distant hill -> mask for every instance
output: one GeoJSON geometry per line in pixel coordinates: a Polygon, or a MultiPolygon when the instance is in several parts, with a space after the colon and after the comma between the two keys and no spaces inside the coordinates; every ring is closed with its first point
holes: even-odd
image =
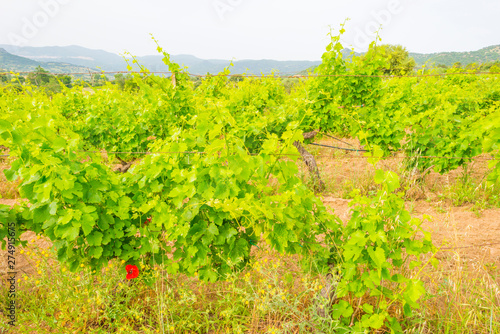
{"type": "MultiPolygon", "coordinates": [[[[112,53],[101,50],[93,50],[78,46],[52,47],[19,47],[8,45],[0,45],[4,49],[12,54],[40,62],[47,62],[49,61],[74,64],[81,67],[99,68],[106,71],[126,71],[127,65],[123,57],[112,53]]],[[[231,69],[231,73],[236,74],[246,73],[251,74],[271,73],[273,71],[278,71],[284,74],[293,74],[320,63],[320,61],[286,61],[266,60],[249,60],[233,61],[234,66],[231,69]]],[[[191,55],[172,55],[172,59],[176,62],[189,68],[189,73],[196,74],[218,73],[230,64],[230,60],[214,59],[201,59],[191,55]]],[[[168,67],[163,64],[162,56],[158,55],[137,57],[139,63],[147,68],[151,71],[168,71],[168,67]]],[[[0,61],[0,68],[2,64],[0,61]]]]}
{"type": "Polygon", "coordinates": [[[0,47],[0,68],[5,69],[16,71],[20,71],[21,69],[30,68],[35,68],[40,65],[38,62],[30,59],[14,55],[9,53],[4,49],[0,47]]]}
{"type": "Polygon", "coordinates": [[[4,49],[0,47],[0,69],[9,71],[22,72],[33,71],[39,66],[53,73],[67,73],[88,72],[87,68],[79,66],[73,64],[57,62],[42,62],[27,58],[11,54],[4,49]]]}
{"type": "MultiPolygon", "coordinates": [[[[466,52],[446,52],[426,54],[420,53],[409,53],[410,56],[414,58],[418,67],[420,67],[426,63],[430,64],[451,66],[459,61],[464,66],[473,63],[481,64],[491,62],[500,61],[500,45],[496,45],[480,49],[481,50],[466,52]]],[[[305,75],[313,71],[317,66],[312,67],[302,71],[298,74],[305,75]]],[[[351,50],[347,48],[342,51],[345,58],[349,57],[351,50]]],[[[355,53],[356,55],[360,55],[359,53],[355,53]]]]}
{"type": "Polygon", "coordinates": [[[78,46],[72,46],[60,47],[56,46],[52,47],[20,47],[9,45],[0,45],[0,48],[4,49],[9,53],[41,62],[57,62],[73,64],[82,67],[95,69],[100,66],[111,71],[124,69],[121,63],[124,63],[123,57],[104,51],[98,50],[93,50],[78,46]],[[120,65],[114,69],[114,64],[120,65]]]}
{"type": "Polygon", "coordinates": [[[458,61],[463,65],[467,65],[473,63],[481,64],[482,63],[498,61],[500,60],[500,45],[494,45],[476,51],[464,52],[446,52],[426,54],[416,53],[409,53],[415,59],[416,63],[420,66],[426,63],[426,62],[451,66],[458,61]]]}
{"type": "MultiPolygon", "coordinates": [[[[232,74],[268,74],[274,71],[284,74],[294,74],[309,67],[320,64],[320,61],[281,61],[265,59],[263,60],[246,60],[234,61],[230,70],[232,74]]],[[[226,67],[230,65],[231,60],[211,59],[202,59],[189,55],[173,55],[172,60],[180,65],[187,66],[189,73],[201,75],[209,73],[214,74],[221,72],[226,67]]],[[[162,56],[146,56],[137,58],[140,64],[152,71],[167,71],[168,67],[162,62],[162,56]]]]}
{"type": "MultiPolygon", "coordinates": [[[[68,72],[86,72],[89,68],[94,71],[101,69],[105,71],[126,71],[126,63],[123,57],[106,51],[90,49],[78,46],[50,47],[18,47],[10,45],[0,45],[0,68],[18,71],[31,71],[40,65],[47,70],[55,73],[68,72]]],[[[261,60],[246,60],[234,61],[230,73],[237,74],[266,74],[276,71],[282,74],[305,74],[319,65],[322,61],[281,61],[265,59],[261,60]]],[[[410,53],[419,67],[427,62],[450,66],[457,62],[466,65],[472,63],[482,63],[500,60],[500,44],[469,52],[447,52],[427,54],[417,53],[410,53]]],[[[172,59],[183,66],[187,66],[190,73],[195,74],[219,73],[230,64],[230,60],[214,59],[201,59],[191,55],[173,55],[172,59]]],[[[137,57],[139,62],[151,71],[168,71],[168,67],[163,64],[161,55],[137,57]]],[[[343,49],[343,53],[346,58],[350,57],[351,49],[343,49]]]]}

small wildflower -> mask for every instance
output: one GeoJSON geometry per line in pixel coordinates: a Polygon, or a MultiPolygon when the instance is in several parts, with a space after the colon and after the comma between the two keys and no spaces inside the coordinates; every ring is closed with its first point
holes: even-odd
{"type": "Polygon", "coordinates": [[[139,269],[134,265],[127,265],[125,268],[127,272],[126,279],[130,280],[131,279],[137,278],[139,274],[139,269]]]}

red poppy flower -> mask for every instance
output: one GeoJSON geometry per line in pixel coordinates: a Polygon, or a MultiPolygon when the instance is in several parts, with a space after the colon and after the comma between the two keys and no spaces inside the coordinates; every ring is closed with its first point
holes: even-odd
{"type": "Polygon", "coordinates": [[[130,280],[131,279],[137,278],[139,274],[139,270],[137,266],[133,265],[127,265],[125,268],[127,272],[127,274],[126,279],[130,280]]]}

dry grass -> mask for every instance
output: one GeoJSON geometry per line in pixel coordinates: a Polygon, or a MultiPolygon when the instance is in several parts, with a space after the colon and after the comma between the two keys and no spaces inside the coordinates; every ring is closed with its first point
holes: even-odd
{"type": "MultiPolygon", "coordinates": [[[[17,186],[19,185],[19,182],[15,182],[13,183],[7,182],[6,178],[3,171],[10,168],[10,160],[7,158],[0,157],[0,198],[11,199],[15,199],[19,198],[19,194],[17,190],[17,186]]],[[[0,151],[0,155],[5,154],[5,151],[0,151]]]]}
{"type": "MultiPolygon", "coordinates": [[[[254,261],[244,272],[237,273],[225,282],[205,283],[195,278],[182,275],[169,275],[164,267],[149,268],[141,268],[141,275],[150,275],[155,283],[149,287],[143,280],[126,282],[123,262],[113,261],[97,275],[84,266],[78,273],[70,273],[58,264],[49,242],[30,233],[24,238],[32,240],[25,249],[18,248],[19,256],[29,263],[28,274],[18,273],[18,326],[12,331],[0,316],[0,332],[9,328],[9,333],[101,333],[105,332],[122,333],[328,333],[328,325],[321,321],[316,312],[316,297],[325,283],[324,278],[299,267],[295,256],[284,256],[270,250],[264,245],[253,249],[254,261]]],[[[420,276],[429,292],[412,318],[399,317],[406,327],[408,333],[500,333],[500,277],[498,268],[484,256],[482,261],[474,261],[458,251],[444,251],[439,253],[440,263],[437,268],[427,267],[420,276]]],[[[5,296],[6,289],[0,289],[0,295],[5,296]]],[[[354,306],[361,300],[352,300],[354,306]]],[[[369,298],[364,298],[362,302],[369,302],[369,298]]]]}
{"type": "MultiPolygon", "coordinates": [[[[297,266],[297,259],[292,256],[282,256],[266,249],[264,245],[254,249],[255,262],[243,272],[237,273],[224,282],[206,283],[200,281],[195,277],[187,277],[183,275],[169,275],[165,267],[158,266],[154,268],[141,267],[141,279],[126,282],[123,262],[113,261],[98,274],[90,272],[88,268],[82,267],[78,273],[70,273],[55,261],[55,254],[44,239],[36,239],[31,233],[24,237],[31,240],[26,248],[18,248],[19,256],[30,265],[24,268],[29,274],[19,273],[17,293],[17,325],[14,329],[7,326],[4,316],[0,316],[0,331],[9,329],[9,333],[32,333],[35,327],[37,333],[64,333],[71,332],[100,333],[104,332],[123,333],[297,333],[312,332],[317,323],[317,316],[314,311],[315,297],[324,284],[321,277],[305,272],[297,266]],[[149,276],[155,281],[152,285],[147,285],[145,279],[149,276]]],[[[4,287],[0,287],[0,295],[5,296],[7,292],[4,287]]]]}
{"type": "Polygon", "coordinates": [[[424,280],[426,284],[428,295],[423,304],[421,315],[423,327],[427,329],[426,333],[500,333],[500,275],[498,263],[493,263],[484,258],[472,261],[462,256],[459,251],[448,251],[441,254],[440,265],[436,268],[429,268],[424,274],[424,280]]]}

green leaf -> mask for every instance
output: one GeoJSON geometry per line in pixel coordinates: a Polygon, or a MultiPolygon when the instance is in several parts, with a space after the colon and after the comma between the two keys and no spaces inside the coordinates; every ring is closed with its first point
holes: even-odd
{"type": "Polygon", "coordinates": [[[418,281],[412,280],[414,281],[409,282],[407,288],[404,293],[404,297],[407,302],[410,306],[418,308],[419,306],[416,302],[425,292],[425,288],[423,287],[423,283],[424,282],[416,280],[418,281]]]}
{"type": "Polygon", "coordinates": [[[96,223],[96,222],[92,216],[87,214],[82,215],[81,226],[85,236],[88,236],[89,234],[93,229],[93,227],[96,223]]]}
{"type": "Polygon", "coordinates": [[[386,258],[384,248],[383,250],[380,246],[375,249],[372,247],[368,247],[367,249],[371,259],[372,259],[378,269],[381,269],[385,264],[387,259],[386,258]]]}
{"type": "Polygon", "coordinates": [[[343,300],[341,300],[336,304],[332,305],[331,310],[331,314],[333,319],[340,319],[341,317],[348,318],[354,313],[352,306],[347,302],[343,300]]]}
{"type": "Polygon", "coordinates": [[[238,239],[238,240],[232,249],[229,254],[229,258],[235,263],[240,262],[240,257],[245,257],[248,252],[249,246],[248,242],[244,239],[238,239]]]}
{"type": "Polygon", "coordinates": [[[115,221],[114,219],[111,215],[105,214],[101,214],[99,218],[98,225],[101,230],[106,230],[111,226],[109,225],[114,225],[115,221]]]}
{"type": "Polygon", "coordinates": [[[74,241],[78,236],[80,231],[80,227],[78,226],[72,226],[68,228],[68,230],[60,237],[69,241],[74,241]]]}
{"type": "Polygon", "coordinates": [[[388,189],[389,192],[393,192],[395,190],[400,187],[399,178],[397,174],[391,171],[388,171],[386,174],[386,181],[388,189]]]}
{"type": "Polygon", "coordinates": [[[366,315],[362,317],[362,325],[365,327],[370,327],[374,329],[380,329],[384,324],[385,318],[386,320],[386,315],[384,314],[374,314],[370,316],[366,315]]]}
{"type": "Polygon", "coordinates": [[[3,170],[3,172],[7,180],[7,181],[12,182],[16,180],[17,179],[17,175],[15,170],[12,167],[11,169],[7,169],[3,170]]]}
{"type": "Polygon", "coordinates": [[[219,233],[219,231],[217,227],[214,223],[211,223],[208,228],[207,230],[213,235],[218,235],[219,233]]]}
{"type": "Polygon", "coordinates": [[[93,232],[87,236],[87,241],[90,246],[97,246],[101,245],[103,237],[103,235],[102,233],[98,231],[95,231],[93,232]]]}
{"type": "Polygon", "coordinates": [[[363,310],[367,313],[370,314],[374,313],[373,312],[373,306],[369,304],[366,304],[366,303],[362,305],[363,310]]]}
{"type": "Polygon", "coordinates": [[[93,257],[94,258],[98,259],[102,256],[103,250],[103,248],[99,246],[97,247],[91,247],[89,251],[89,255],[93,257]]]}
{"type": "Polygon", "coordinates": [[[410,270],[416,268],[414,267],[418,267],[422,265],[422,262],[420,261],[411,261],[410,264],[410,270]]]}
{"type": "Polygon", "coordinates": [[[49,214],[51,215],[55,215],[57,211],[57,202],[52,202],[49,206],[49,214]]]}

